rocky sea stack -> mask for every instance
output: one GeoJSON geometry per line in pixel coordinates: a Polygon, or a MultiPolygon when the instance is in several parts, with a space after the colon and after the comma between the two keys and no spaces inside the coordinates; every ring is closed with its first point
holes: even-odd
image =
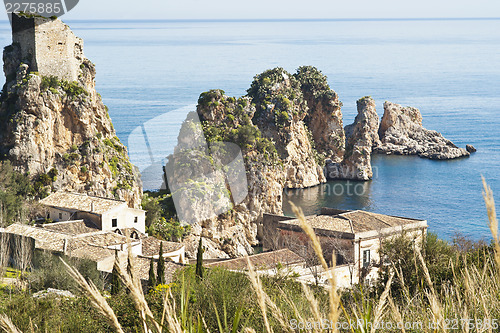
{"type": "MultiPolygon", "coordinates": [[[[217,148],[223,142],[234,143],[242,149],[247,175],[249,193],[244,202],[237,204],[229,212],[210,219],[194,219],[202,222],[194,224],[193,233],[186,241],[188,254],[194,255],[199,235],[205,237],[206,257],[240,256],[252,252],[251,246],[258,244],[262,236],[259,226],[264,213],[282,214],[283,189],[297,189],[315,186],[330,179],[372,180],[371,154],[375,152],[388,154],[415,155],[433,159],[449,159],[470,155],[467,151],[456,146],[437,132],[422,128],[422,116],[417,109],[386,102],[384,106],[385,112],[381,121],[377,115],[375,102],[369,95],[357,101],[357,115],[353,124],[344,127],[339,97],[328,85],[326,76],[312,66],[299,67],[294,75],[281,68],[270,69],[255,77],[245,96],[238,98],[226,96],[223,90],[211,90],[200,95],[197,112],[208,146],[217,148]]],[[[197,166],[201,160],[210,161],[209,148],[194,159],[192,153],[180,158],[185,165],[197,166]]],[[[194,180],[187,174],[180,174],[175,177],[185,183],[194,180]]],[[[183,125],[183,132],[194,127],[189,117],[183,125]]],[[[181,151],[185,142],[180,135],[176,152],[181,151]]],[[[199,188],[214,188],[213,184],[208,186],[204,177],[199,188]]],[[[194,209],[192,214],[201,213],[204,209],[194,209]]]]}
{"type": "Polygon", "coordinates": [[[95,66],[83,55],[83,41],[75,36],[67,25],[58,20],[20,14],[12,16],[13,43],[5,48],[3,57],[6,82],[2,92],[0,114],[0,158],[9,159],[19,171],[29,174],[38,189],[43,191],[66,190],[126,200],[133,207],[140,207],[142,188],[139,175],[129,160],[127,150],[117,137],[106,107],[95,89],[95,66]]]}
{"type": "Polygon", "coordinates": [[[439,132],[431,130],[425,129],[422,124],[422,115],[418,109],[411,107],[403,107],[400,105],[389,102],[384,102],[384,114],[381,121],[379,132],[382,144],[373,151],[377,153],[403,155],[417,155],[424,158],[440,160],[451,159],[470,156],[470,153],[466,149],[457,147],[454,143],[442,136],[439,132]]]}

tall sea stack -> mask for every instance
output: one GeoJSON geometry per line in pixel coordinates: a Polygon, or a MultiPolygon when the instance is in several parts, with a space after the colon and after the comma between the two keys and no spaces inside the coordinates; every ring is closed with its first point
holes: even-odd
{"type": "Polygon", "coordinates": [[[24,14],[14,14],[12,21],[13,43],[5,48],[3,57],[6,80],[1,97],[0,120],[0,159],[9,159],[18,171],[29,174],[36,186],[41,187],[47,192],[58,190],[66,190],[126,200],[131,207],[140,207],[142,188],[138,172],[129,160],[127,150],[117,137],[106,107],[95,89],[95,66],[84,56],[82,40],[74,35],[68,26],[59,20],[24,14]]]}

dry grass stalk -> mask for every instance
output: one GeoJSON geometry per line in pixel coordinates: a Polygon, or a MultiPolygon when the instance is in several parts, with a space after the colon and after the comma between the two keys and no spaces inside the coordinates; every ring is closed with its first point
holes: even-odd
{"type": "Polygon", "coordinates": [[[156,320],[145,298],[140,280],[133,273],[135,269],[134,257],[131,250],[130,237],[127,237],[128,252],[127,265],[128,266],[126,271],[124,271],[119,263],[115,261],[115,266],[124,284],[129,290],[135,305],[141,317],[146,332],[147,332],[153,329],[157,332],[162,332],[162,327],[156,320]]]}
{"type": "Polygon", "coordinates": [[[300,322],[305,322],[303,317],[300,313],[297,307],[293,301],[291,301],[287,294],[280,288],[280,290],[281,294],[293,310],[294,312],[294,314],[299,321],[300,322]]]}
{"type": "MultiPolygon", "coordinates": [[[[386,302],[390,292],[393,278],[394,276],[394,272],[392,272],[387,282],[384,290],[379,300],[374,312],[374,323],[379,323],[383,315],[385,307],[386,307],[386,302]]],[[[375,333],[375,326],[372,326],[371,331],[371,333],[375,333]]]]}
{"type": "Polygon", "coordinates": [[[246,257],[248,269],[248,275],[252,285],[255,291],[257,296],[257,300],[262,313],[264,322],[264,326],[268,333],[272,333],[267,316],[267,311],[266,300],[265,296],[267,296],[264,291],[262,285],[258,276],[248,256],[246,257]]]}
{"type": "Polygon", "coordinates": [[[168,332],[179,333],[183,333],[182,327],[176,315],[175,314],[175,305],[173,305],[170,301],[171,294],[169,290],[168,296],[167,294],[164,298],[164,309],[166,316],[166,320],[169,326],[170,331],[168,332]]]}
{"type": "Polygon", "coordinates": [[[309,303],[310,309],[313,314],[315,322],[319,322],[321,321],[321,317],[317,300],[316,299],[310,289],[304,282],[301,283],[304,294],[304,295],[309,303]]]}
{"type": "MultiPolygon", "coordinates": [[[[399,310],[395,304],[394,301],[390,295],[388,298],[388,303],[391,310],[391,312],[393,316],[396,320],[396,322],[403,323],[403,318],[400,311],[399,310]]],[[[402,325],[401,330],[402,333],[406,333],[406,331],[404,325],[402,325]]]]}
{"type": "Polygon", "coordinates": [[[443,308],[438,298],[436,290],[433,283],[425,261],[419,248],[415,246],[415,250],[424,272],[424,276],[429,286],[430,290],[425,292],[426,295],[429,300],[430,305],[434,318],[439,325],[440,329],[444,331],[443,325],[445,324],[443,313],[443,308]]]}
{"type": "Polygon", "coordinates": [[[81,289],[97,310],[103,314],[109,321],[117,332],[124,332],[113,310],[99,291],[92,281],[88,282],[86,280],[76,269],[72,267],[68,264],[61,258],[61,260],[65,266],[69,274],[77,283],[81,289]]]}
{"type": "Polygon", "coordinates": [[[280,324],[282,329],[291,332],[289,326],[286,322],[282,312],[277,306],[275,302],[273,302],[266,292],[264,295],[266,303],[271,311],[271,314],[277,319],[280,324]]]}
{"type": "Polygon", "coordinates": [[[5,332],[10,333],[22,333],[12,322],[10,318],[6,315],[4,314],[0,314],[0,328],[2,328],[5,332]]]}
{"type": "MultiPolygon", "coordinates": [[[[337,284],[336,279],[334,272],[335,266],[329,268],[324,258],[322,249],[319,241],[313,229],[307,222],[303,213],[301,209],[296,206],[291,202],[290,202],[292,209],[294,213],[300,221],[300,225],[304,232],[309,238],[311,240],[313,248],[323,268],[328,274],[328,279],[330,284],[329,293],[329,298],[330,308],[329,317],[330,323],[332,327],[336,327],[339,315],[339,311],[340,299],[337,288],[337,284]]],[[[335,255],[333,254],[332,258],[335,258],[335,255]]]]}
{"type": "Polygon", "coordinates": [[[487,184],[485,179],[486,178],[482,177],[483,187],[483,197],[486,205],[488,218],[489,222],[489,227],[493,238],[495,250],[495,259],[497,267],[498,278],[500,279],[500,242],[498,234],[499,230],[498,229],[499,225],[496,213],[495,203],[492,190],[487,184]]]}

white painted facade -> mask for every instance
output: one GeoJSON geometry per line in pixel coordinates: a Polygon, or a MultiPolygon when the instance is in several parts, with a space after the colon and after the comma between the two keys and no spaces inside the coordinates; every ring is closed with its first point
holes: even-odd
{"type": "Polygon", "coordinates": [[[121,205],[117,206],[101,215],[99,214],[88,212],[81,212],[74,210],[69,210],[62,208],[52,207],[48,207],[48,213],[47,217],[56,222],[73,221],[84,217],[80,215],[86,215],[86,217],[93,215],[91,219],[102,231],[112,231],[117,229],[134,228],[142,233],[146,233],[145,226],[145,211],[137,209],[129,208],[125,202],[121,205]]]}

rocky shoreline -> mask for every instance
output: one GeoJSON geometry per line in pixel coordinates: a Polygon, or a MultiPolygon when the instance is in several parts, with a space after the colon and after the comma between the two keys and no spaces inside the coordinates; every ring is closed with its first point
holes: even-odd
{"type": "Polygon", "coordinates": [[[249,193],[244,202],[235,206],[229,213],[195,224],[192,235],[186,240],[188,253],[196,248],[199,236],[204,237],[207,245],[206,258],[226,256],[237,257],[251,252],[253,246],[258,244],[262,236],[258,227],[264,213],[282,214],[282,189],[295,189],[315,186],[332,179],[370,180],[373,176],[371,161],[372,154],[417,155],[424,158],[442,160],[469,156],[467,149],[459,148],[436,131],[427,130],[422,125],[422,115],[418,109],[385,102],[383,118],[379,120],[374,99],[368,96],[357,101],[358,114],[353,124],[343,127],[342,105],[337,94],[328,86],[326,77],[314,67],[305,66],[300,68],[293,75],[278,67],[255,76],[247,95],[239,98],[229,97],[221,90],[214,90],[201,94],[197,109],[207,141],[211,144],[224,141],[235,143],[242,148],[246,164],[249,193]]]}

